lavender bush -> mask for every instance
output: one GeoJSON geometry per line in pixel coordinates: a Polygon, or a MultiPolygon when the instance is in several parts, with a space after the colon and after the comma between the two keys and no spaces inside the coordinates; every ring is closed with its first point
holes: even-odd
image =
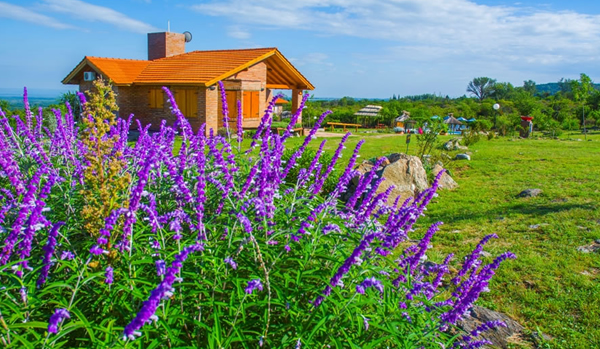
{"type": "MultiPolygon", "coordinates": [[[[386,205],[391,190],[376,195],[372,182],[380,183],[373,171],[359,180],[359,191],[347,203],[338,200],[352,178],[362,140],[347,161],[340,159],[347,135],[328,162],[319,161],[324,152],[322,145],[302,167],[298,164],[325,114],[316,124],[303,144],[284,157],[289,131],[282,136],[270,132],[272,100],[248,149],[240,145],[241,133],[233,131],[220,136],[203,128],[194,133],[167,90],[177,122],[174,128],[161,124],[159,132],[152,133],[138,122],[140,137],[134,145],[126,142],[133,117],[95,124],[93,108],[84,107],[82,130],[67,104],[67,114],[56,111],[56,131],[49,130],[28,109],[24,119],[0,114],[0,300],[0,343],[6,347],[187,347],[212,348],[301,348],[417,348],[479,347],[487,343],[477,337],[481,331],[501,324],[487,324],[470,334],[451,331],[481,293],[487,291],[489,281],[502,261],[515,256],[506,252],[487,265],[480,261],[483,244],[493,236],[487,237],[466,260],[457,275],[448,275],[452,254],[439,264],[424,261],[431,241],[441,222],[430,226],[418,244],[410,244],[408,235],[436,192],[437,183],[414,199],[386,205]],[[92,217],[82,212],[84,206],[102,213],[102,208],[111,207],[100,229],[90,229],[92,217]],[[99,178],[127,178],[108,194],[99,178]],[[337,173],[335,185],[323,192],[331,173],[337,173]],[[181,150],[173,152],[177,137],[182,138],[181,150]],[[106,133],[99,132],[105,125],[111,126],[106,133]]],[[[299,115],[293,115],[290,125],[295,124],[299,115]]]]}

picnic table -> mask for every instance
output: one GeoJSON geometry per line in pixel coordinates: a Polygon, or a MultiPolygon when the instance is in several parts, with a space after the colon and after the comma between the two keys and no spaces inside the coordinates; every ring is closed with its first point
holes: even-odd
{"type": "MultiPolygon", "coordinates": [[[[291,129],[291,132],[294,133],[298,132],[298,133],[302,134],[303,132],[303,128],[301,127],[299,128],[295,128],[291,129]]],[[[288,128],[283,128],[277,127],[276,130],[277,134],[280,135],[281,135],[281,132],[283,132],[288,128]]]]}
{"type": "Polygon", "coordinates": [[[331,131],[335,130],[334,129],[334,126],[343,126],[344,133],[345,132],[347,131],[347,127],[354,127],[356,132],[358,131],[358,127],[360,127],[363,125],[357,124],[346,123],[332,122],[328,122],[327,125],[330,126],[331,126],[331,131]]]}

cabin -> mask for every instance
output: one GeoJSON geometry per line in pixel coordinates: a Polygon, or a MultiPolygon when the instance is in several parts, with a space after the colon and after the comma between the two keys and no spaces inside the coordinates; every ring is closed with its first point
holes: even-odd
{"type": "Polygon", "coordinates": [[[185,52],[186,35],[172,32],[148,33],[148,60],[141,60],[114,58],[105,58],[85,56],[79,64],[62,80],[63,84],[78,85],[81,92],[89,90],[95,79],[102,78],[110,80],[117,95],[117,103],[120,117],[127,117],[131,114],[144,125],[150,124],[150,130],[158,130],[163,119],[169,125],[173,125],[177,118],[171,113],[167,98],[161,87],[166,86],[172,91],[179,108],[196,132],[205,123],[208,130],[212,129],[217,130],[223,127],[222,104],[218,81],[224,84],[231,128],[235,128],[238,114],[237,100],[241,101],[242,119],[242,128],[247,129],[257,128],[268,103],[274,94],[274,90],[291,90],[291,111],[296,112],[301,102],[303,90],[314,90],[314,86],[285,58],[277,48],[265,48],[185,52]]]}
{"type": "Polygon", "coordinates": [[[288,104],[289,102],[286,100],[282,98],[278,98],[275,102],[273,113],[276,115],[280,115],[283,113],[284,105],[288,104]]]}

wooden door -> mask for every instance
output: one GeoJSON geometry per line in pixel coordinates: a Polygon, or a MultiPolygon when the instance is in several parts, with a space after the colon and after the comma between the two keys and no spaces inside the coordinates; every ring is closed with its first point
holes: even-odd
{"type": "Polygon", "coordinates": [[[198,104],[197,91],[193,89],[176,89],[175,92],[175,99],[179,109],[184,116],[189,118],[193,118],[197,117],[198,111],[198,104]]]}
{"type": "Polygon", "coordinates": [[[243,118],[260,118],[259,111],[259,91],[244,91],[243,96],[243,118]]]}

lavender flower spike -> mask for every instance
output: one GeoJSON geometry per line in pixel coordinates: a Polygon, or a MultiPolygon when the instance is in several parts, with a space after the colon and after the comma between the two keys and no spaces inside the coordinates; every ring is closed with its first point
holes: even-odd
{"type": "Polygon", "coordinates": [[[365,294],[365,292],[366,288],[373,287],[377,289],[380,293],[382,295],[383,295],[384,287],[382,283],[374,277],[370,277],[372,278],[367,278],[360,284],[356,286],[356,291],[361,294],[365,294]]]}
{"type": "Polygon", "coordinates": [[[224,128],[226,129],[227,137],[228,141],[230,139],[229,118],[229,114],[226,95],[225,89],[224,85],[222,81],[218,81],[219,88],[221,96],[222,109],[223,119],[224,128]]]}
{"type": "Polygon", "coordinates": [[[58,308],[60,309],[56,309],[54,314],[50,317],[48,327],[48,332],[54,334],[58,333],[58,328],[60,321],[61,323],[64,319],[68,319],[70,318],[70,314],[68,310],[64,308],[58,308]]]}
{"type": "Polygon", "coordinates": [[[110,285],[111,284],[113,283],[114,279],[113,268],[109,266],[105,269],[105,283],[110,285]]]}
{"type": "Polygon", "coordinates": [[[133,340],[142,334],[139,331],[145,324],[153,320],[155,321],[158,319],[155,313],[160,303],[161,299],[169,299],[173,294],[173,288],[172,286],[175,281],[181,281],[181,278],[176,276],[180,271],[182,264],[187,258],[190,253],[203,250],[205,248],[200,244],[196,244],[184,248],[180,253],[176,255],[171,267],[167,268],[167,270],[163,280],[151,293],[150,297],[143,304],[141,309],[134,319],[124,328],[123,339],[128,339],[133,340]]]}
{"type": "Polygon", "coordinates": [[[226,257],[224,260],[224,262],[230,265],[233,270],[237,269],[237,263],[230,257],[226,257]]]}
{"type": "Polygon", "coordinates": [[[254,279],[248,282],[248,286],[245,288],[245,292],[248,294],[252,294],[255,289],[257,289],[260,291],[264,290],[263,289],[263,286],[260,279],[254,279]]]}
{"type": "Polygon", "coordinates": [[[58,230],[61,226],[65,224],[64,222],[59,222],[54,224],[48,235],[48,242],[43,248],[45,252],[43,262],[44,265],[40,271],[40,275],[37,281],[37,287],[41,287],[45,282],[48,276],[48,273],[50,269],[52,256],[53,256],[56,244],[56,238],[58,234],[58,230]]]}

